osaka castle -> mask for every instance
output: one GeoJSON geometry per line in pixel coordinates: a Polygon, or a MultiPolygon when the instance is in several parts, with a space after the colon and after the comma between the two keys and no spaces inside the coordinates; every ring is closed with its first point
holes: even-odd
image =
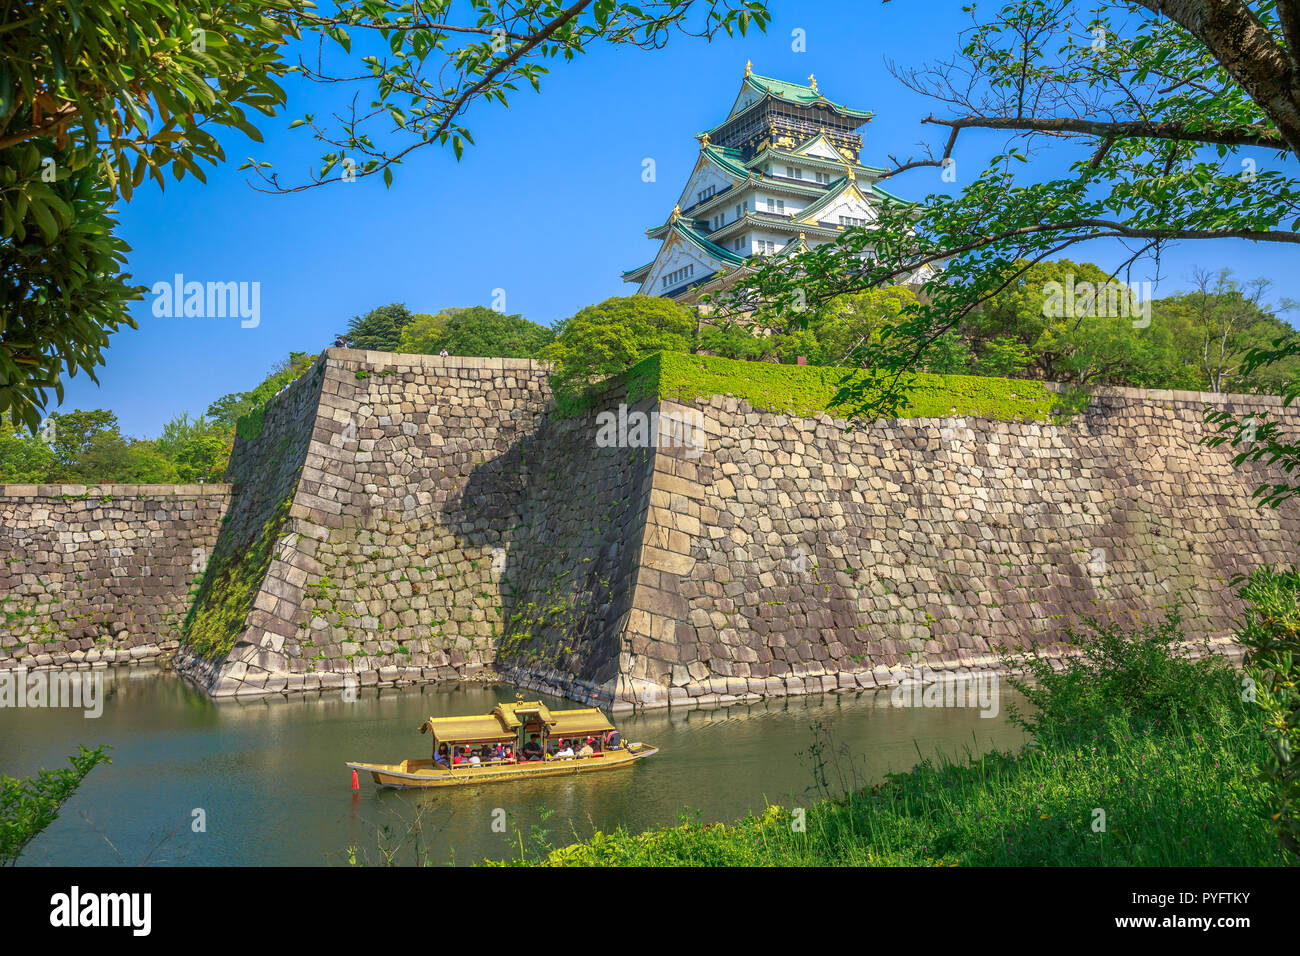
{"type": "Polygon", "coordinates": [[[663,241],[653,261],[624,273],[623,280],[638,284],[638,292],[688,302],[705,293],[727,286],[759,256],[784,256],[831,241],[846,227],[871,225],[881,203],[903,202],[873,184],[884,169],[859,162],[862,145],[861,129],[874,115],[830,101],[819,91],[813,75],[806,86],[757,75],[747,63],[740,91],[726,119],[698,137],[701,151],[677,203],[665,222],[646,231],[649,238],[663,241]]]}

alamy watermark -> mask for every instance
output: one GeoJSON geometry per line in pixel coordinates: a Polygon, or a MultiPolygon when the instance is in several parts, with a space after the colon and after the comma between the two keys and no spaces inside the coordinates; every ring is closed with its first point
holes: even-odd
{"type": "Polygon", "coordinates": [[[243,328],[256,328],[260,323],[260,282],[210,282],[186,281],[182,274],[177,273],[171,281],[161,280],[153,284],[151,291],[155,297],[152,308],[155,317],[164,318],[183,317],[214,318],[239,317],[243,328]]]}
{"type": "Polygon", "coordinates": [[[617,412],[606,410],[597,414],[597,428],[596,443],[599,448],[642,448],[655,447],[664,448],[683,447],[687,458],[698,458],[704,447],[703,415],[697,410],[689,408],[674,409],[661,414],[657,409],[648,413],[629,409],[626,403],[620,403],[617,412]]]}
{"type": "Polygon", "coordinates": [[[40,670],[30,671],[24,666],[0,672],[0,708],[64,708],[83,709],[85,718],[94,719],[103,715],[104,679],[102,671],[58,671],[40,670]]]}
{"type": "Polygon", "coordinates": [[[55,893],[50,899],[51,910],[49,920],[51,926],[57,928],[129,928],[135,937],[149,936],[151,929],[151,893],[145,892],[83,892],[74,884],[67,893],[55,893]]]}
{"type": "Polygon", "coordinates": [[[1153,289],[1152,282],[1144,281],[1127,284],[1113,280],[1102,283],[1075,280],[1074,274],[1066,274],[1064,282],[1051,281],[1044,284],[1043,291],[1047,297],[1042,308],[1043,316],[1050,318],[1070,317],[1131,318],[1134,328],[1148,328],[1151,323],[1153,289]]]}
{"type": "Polygon", "coordinates": [[[1000,679],[996,673],[987,672],[958,675],[915,667],[910,680],[895,687],[891,694],[891,702],[894,707],[943,708],[964,708],[979,709],[981,718],[995,718],[1000,711],[1000,679]]]}

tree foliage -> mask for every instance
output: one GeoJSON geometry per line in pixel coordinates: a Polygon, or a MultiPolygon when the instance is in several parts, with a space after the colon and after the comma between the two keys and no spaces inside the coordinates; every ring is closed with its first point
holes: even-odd
{"type": "MultiPolygon", "coordinates": [[[[918,356],[913,371],[1040,379],[1079,386],[1106,385],[1210,391],[1279,392],[1300,370],[1297,362],[1244,373],[1240,367],[1249,349],[1291,331],[1260,299],[1267,282],[1255,279],[1242,287],[1226,269],[1212,277],[1204,269],[1193,272],[1191,289],[1167,297],[1142,300],[1114,282],[1111,275],[1093,263],[1056,259],[1034,263],[1016,261],[1009,270],[1009,281],[932,341],[918,356]],[[1125,300],[1123,310],[1114,309],[1121,295],[1125,300]]],[[[704,325],[697,344],[699,350],[738,359],[793,361],[802,354],[811,365],[855,366],[891,338],[921,304],[910,286],[888,286],[840,295],[805,310],[798,323],[782,322],[780,315],[759,310],[744,320],[723,316],[704,325]]]]}
{"type": "Polygon", "coordinates": [[[446,309],[428,322],[422,322],[402,338],[402,350],[436,354],[445,349],[451,356],[534,358],[554,339],[554,330],[532,322],[517,314],[506,314],[481,306],[446,309]],[[436,326],[436,334],[431,334],[436,326]]]}
{"type": "Polygon", "coordinates": [[[706,38],[746,33],[751,26],[764,30],[771,17],[760,0],[657,0],[651,5],[607,0],[475,0],[410,3],[381,0],[339,0],[326,11],[303,4],[288,16],[293,26],[314,39],[311,55],[300,57],[298,68],[309,81],[346,90],[353,105],[324,116],[308,113],[289,124],[305,131],[326,150],[306,181],[284,182],[271,161],[250,158],[241,168],[252,169],[268,191],[291,192],[376,175],[391,183],[395,169],[412,153],[428,146],[450,146],[458,160],[473,140],[466,113],[478,101],[506,106],[521,88],[539,91],[550,61],[571,61],[600,44],[647,49],[661,49],[674,33],[706,38]]]}
{"type": "MultiPolygon", "coordinates": [[[[1261,506],[1277,506],[1300,495],[1300,437],[1282,428],[1278,419],[1263,413],[1239,414],[1230,409],[1216,409],[1207,413],[1206,420],[1214,429],[1203,441],[1208,447],[1228,446],[1235,450],[1233,461],[1238,466],[1247,462],[1263,462],[1273,467],[1277,477],[1263,482],[1254,489],[1253,495],[1261,506]]],[[[1241,373],[1246,375],[1300,359],[1300,338],[1292,336],[1278,339],[1268,347],[1251,349],[1242,364],[1241,373]]],[[[1284,387],[1282,395],[1284,407],[1290,407],[1300,396],[1300,378],[1294,378],[1284,387]]]]}
{"type": "Polygon", "coordinates": [[[38,435],[22,434],[11,428],[0,438],[0,481],[35,483],[174,483],[182,478],[176,462],[153,441],[133,439],[122,435],[115,414],[103,409],[53,413],[38,435]]]}
{"type": "Polygon", "coordinates": [[[0,39],[0,414],[35,429],[51,389],[62,401],[62,372],[94,374],[111,333],[123,325],[134,327],[125,307],[142,293],[121,270],[130,247],[114,235],[113,200],[128,199],[147,176],[163,187],[168,170],[177,180],[188,174],[204,179],[202,166],[226,159],[216,135],[225,127],[261,139],[245,113],[250,109],[270,115],[285,98],[275,80],[289,70],[280,49],[293,34],[293,5],[282,0],[180,3],[172,0],[91,0],[74,4],[38,3],[10,9],[0,39]]]}
{"type": "Polygon", "coordinates": [[[480,0],[397,3],[386,0],[343,0],[324,9],[306,0],[79,0],[12,6],[0,34],[0,412],[35,431],[52,391],[62,402],[64,373],[94,375],[113,331],[135,325],[125,309],[144,292],[121,270],[130,248],[115,235],[114,200],[128,200],[147,178],[164,187],[168,176],[205,178],[204,167],[225,161],[223,135],[233,130],[262,141],[250,114],[275,115],[287,99],[280,83],[291,72],[339,92],[338,106],[327,119],[310,115],[288,124],[309,129],[326,151],[306,184],[284,187],[268,159],[247,161],[264,189],[285,191],[378,174],[391,184],[394,169],[412,150],[431,145],[451,146],[458,158],[471,137],[464,114],[476,101],[507,103],[523,82],[539,90],[546,60],[572,60],[600,42],[656,49],[675,31],[705,37],[767,25],[769,15],[758,0],[666,0],[644,7],[612,0],[480,0]],[[289,57],[289,44],[302,40],[297,57],[289,57]]]}
{"type": "Polygon", "coordinates": [[[189,483],[222,481],[230,457],[238,419],[271,399],[311,367],[317,357],[304,352],[294,352],[275,364],[265,379],[251,390],[227,394],[210,404],[206,415],[194,419],[185,411],[166,423],[157,439],[137,439],[122,435],[116,414],[106,409],[82,410],[51,414],[37,435],[25,434],[10,426],[0,425],[0,481],[28,483],[189,483]]]}
{"type": "Polygon", "coordinates": [[[62,371],[86,373],[93,382],[110,334],[122,326],[135,327],[125,308],[141,294],[121,271],[129,247],[113,234],[116,222],[109,209],[110,191],[94,168],[69,169],[70,152],[50,150],[49,144],[20,143],[0,151],[0,416],[33,430],[39,425],[51,389],[60,403],[64,393],[62,371]],[[45,160],[57,178],[47,182],[40,178],[45,160]]]}
{"type": "Polygon", "coordinates": [[[0,483],[37,484],[47,482],[55,462],[54,452],[46,441],[14,426],[6,420],[0,420],[0,483]]]}
{"type": "Polygon", "coordinates": [[[558,394],[573,396],[593,383],[625,371],[642,358],[658,351],[690,351],[697,321],[688,310],[669,299],[642,295],[614,297],[581,310],[573,316],[557,324],[555,341],[541,352],[540,358],[555,363],[551,385],[558,394]]]}
{"type": "Polygon", "coordinates": [[[1026,270],[1084,241],[1113,238],[1128,248],[1117,275],[1176,241],[1227,239],[1300,245],[1300,190],[1296,162],[1300,154],[1300,3],[1294,0],[1250,4],[1233,0],[1155,0],[1087,6],[1063,0],[1009,0],[990,18],[972,6],[973,24],[952,60],[895,73],[902,82],[936,99],[951,115],[924,118],[948,132],[941,152],[895,164],[881,179],[924,167],[953,169],[963,188],[956,196],[934,194],[915,204],[883,202],[878,221],[801,255],[767,261],[720,306],[734,312],[765,305],[781,313],[794,328],[806,325],[806,312],[842,294],[910,280],[922,284],[918,302],[890,332],[860,356],[876,379],[854,398],[858,415],[886,414],[927,350],[941,346],[972,312],[1007,289],[1026,270]],[[995,129],[1014,136],[1008,148],[984,162],[954,152],[962,130],[995,129]],[[1065,177],[1034,179],[1030,160],[1045,139],[1079,147],[1065,177]]]}
{"type": "Polygon", "coordinates": [[[350,348],[389,352],[400,351],[401,333],[414,317],[402,303],[392,303],[371,310],[365,314],[353,317],[349,322],[345,335],[350,348]]]}
{"type": "MultiPolygon", "coordinates": [[[[1264,279],[1254,279],[1243,285],[1234,279],[1230,270],[1222,269],[1215,273],[1198,268],[1193,275],[1191,289],[1160,302],[1161,325],[1171,327],[1179,339],[1180,348],[1194,364],[1198,380],[1206,390],[1220,392],[1264,392],[1280,395],[1300,371],[1300,363],[1293,359],[1254,368],[1249,375],[1242,369],[1246,356],[1253,350],[1268,347],[1273,341],[1294,336],[1293,329],[1267,308],[1262,299],[1270,283],[1264,279]]],[[[1284,307],[1294,308],[1294,304],[1283,302],[1284,307]]]]}
{"type": "Polygon", "coordinates": [[[0,865],[12,866],[30,842],[56,820],[63,805],[74,795],[85,778],[96,765],[112,762],[102,746],[91,749],[81,746],[78,754],[69,758],[72,767],[53,771],[43,769],[33,778],[0,777],[0,865]]]}
{"type": "Polygon", "coordinates": [[[1272,793],[1271,820],[1282,843],[1290,853],[1300,859],[1300,571],[1293,567],[1285,569],[1259,568],[1243,581],[1239,594],[1248,605],[1236,638],[1246,649],[1250,679],[1245,697],[1263,712],[1271,756],[1259,774],[1272,793]]]}
{"type": "Polygon", "coordinates": [[[434,314],[424,313],[416,313],[412,319],[402,330],[397,351],[409,354],[435,354],[440,350],[434,346],[446,324],[448,313],[445,311],[434,314]]]}
{"type": "Polygon", "coordinates": [[[317,356],[309,353],[294,351],[274,366],[266,378],[251,390],[226,394],[210,404],[206,412],[206,418],[213,424],[229,429],[232,433],[239,419],[257,407],[263,404],[305,372],[316,360],[317,356]]]}
{"type": "Polygon", "coordinates": [[[183,413],[165,424],[161,435],[154,443],[157,452],[174,465],[178,480],[183,483],[222,481],[232,448],[232,430],[222,424],[211,421],[202,416],[192,420],[187,412],[183,413]]]}
{"type": "Polygon", "coordinates": [[[697,337],[697,350],[734,359],[793,362],[802,356],[810,365],[841,366],[852,363],[866,344],[878,340],[883,329],[896,323],[904,309],[916,302],[915,292],[904,286],[890,286],[835,297],[806,314],[802,323],[793,327],[780,322],[780,318],[761,311],[740,320],[726,315],[701,323],[697,337]]]}

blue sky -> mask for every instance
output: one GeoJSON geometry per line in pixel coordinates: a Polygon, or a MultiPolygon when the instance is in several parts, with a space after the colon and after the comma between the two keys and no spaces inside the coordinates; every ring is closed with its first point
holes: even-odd
{"type": "MultiPolygon", "coordinates": [[[[258,145],[235,133],[223,139],[230,162],[208,172],[208,183],[170,181],[164,193],[149,185],[120,207],[121,234],[133,248],[126,269],[144,286],[180,273],[188,280],[261,282],[261,322],[242,329],[238,319],[154,318],[151,295],[132,309],[140,328],[115,334],[97,387],[82,374],[68,380],[63,408],[111,408],[127,434],[150,437],[182,410],[199,415],[215,397],[254,386],[290,350],[319,351],[356,314],[395,300],[418,312],[491,302],[494,289],[504,289],[506,310],[548,325],[594,302],[635,291],[619,274],[652,258],[655,248],[643,230],[666,219],[699,150],[693,135],[720,122],[738,91],[747,58],[760,74],[804,82],[811,72],[827,97],[877,114],[864,132],[863,162],[879,166],[914,153],[920,140],[940,144],[939,131],[919,121],[942,107],[903,88],[886,69],[887,56],[906,66],[951,55],[968,20],[958,3],[774,2],[769,32],[712,42],[678,36],[659,52],[605,47],[571,63],[556,62],[540,93],[519,92],[508,109],[480,103],[466,118],[476,140],[458,164],[449,150],[429,147],[412,155],[387,191],[378,177],[283,196],[255,192],[236,168],[246,155],[271,161],[290,178],[321,152],[303,130],[285,131],[289,120],[308,110],[324,113],[334,92],[289,82],[290,105],[285,117],[259,120],[266,142],[258,145]],[[642,181],[643,159],[655,159],[657,181],[642,181]],[[795,29],[805,30],[806,52],[792,50],[795,29]]],[[[1273,297],[1300,298],[1294,250],[1241,243],[1186,243],[1164,256],[1158,296],[1184,288],[1192,267],[1232,268],[1239,279],[1271,277],[1273,297]]],[[[909,199],[945,189],[937,170],[923,169],[894,178],[888,188],[909,199]]],[[[982,165],[1003,137],[972,132],[959,142],[957,161],[982,165]]],[[[1095,244],[1079,257],[1112,264],[1122,250],[1113,244],[1095,244]]],[[[1064,157],[1059,150],[1034,162],[1045,177],[1060,173],[1064,157]]]]}

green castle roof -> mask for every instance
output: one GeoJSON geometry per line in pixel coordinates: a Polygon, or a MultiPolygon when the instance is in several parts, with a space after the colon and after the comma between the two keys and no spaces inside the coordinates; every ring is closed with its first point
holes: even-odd
{"type": "Polygon", "coordinates": [[[774,78],[747,73],[744,81],[760,92],[768,94],[784,101],[802,105],[810,105],[819,102],[847,116],[858,117],[868,121],[874,114],[870,111],[856,110],[827,99],[818,91],[811,86],[798,84],[774,78]]]}
{"type": "Polygon", "coordinates": [[[739,255],[712,242],[700,233],[683,218],[677,218],[672,224],[676,232],[713,257],[729,265],[741,265],[746,261],[746,257],[739,255]]]}

